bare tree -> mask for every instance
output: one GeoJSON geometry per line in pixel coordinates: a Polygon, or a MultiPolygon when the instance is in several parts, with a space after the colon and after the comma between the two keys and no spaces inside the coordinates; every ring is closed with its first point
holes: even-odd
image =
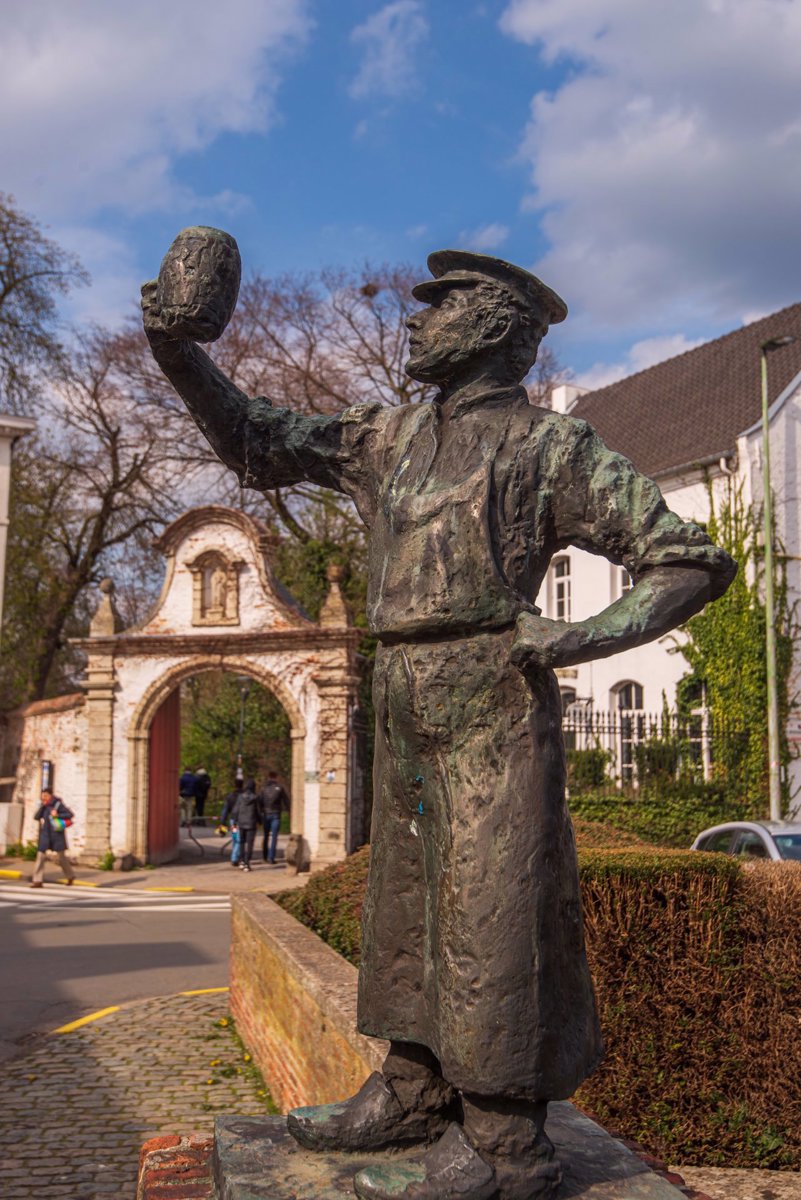
{"type": "Polygon", "coordinates": [[[0,192],[0,389],[3,393],[2,406],[17,412],[28,411],[38,390],[40,372],[50,370],[61,363],[62,348],[57,336],[57,298],[67,293],[72,286],[88,282],[88,277],[78,260],[45,236],[40,226],[17,208],[12,197],[0,192]]]}
{"type": "MultiPolygon", "coordinates": [[[[3,631],[2,680],[4,700],[39,699],[64,683],[72,662],[64,640],[73,633],[86,631],[87,591],[131,545],[148,541],[167,519],[187,506],[175,481],[172,445],[162,421],[146,408],[120,372],[118,339],[97,329],[80,340],[65,363],[35,436],[22,442],[14,466],[7,616],[3,631]]],[[[192,468],[182,463],[185,479],[192,468]]]]}

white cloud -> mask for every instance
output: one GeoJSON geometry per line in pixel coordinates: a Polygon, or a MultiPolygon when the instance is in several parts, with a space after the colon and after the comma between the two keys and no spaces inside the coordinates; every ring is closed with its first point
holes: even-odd
{"type": "Polygon", "coordinates": [[[373,96],[400,98],[417,88],[415,55],[418,48],[428,37],[429,27],[419,0],[395,0],[370,16],[367,20],[352,31],[351,40],[364,51],[360,69],[348,88],[351,98],[362,99],[373,96]]]}
{"type": "Polygon", "coordinates": [[[801,176],[801,92],[798,86],[798,46],[801,42],[801,4],[796,0],[677,0],[663,5],[624,0],[512,0],[501,17],[501,28],[510,36],[537,47],[546,61],[567,68],[561,87],[535,96],[521,153],[530,161],[533,188],[527,207],[538,212],[551,247],[535,268],[570,302],[581,330],[697,328],[703,322],[736,324],[745,312],[770,311],[801,296],[801,244],[797,232],[801,176]]]}
{"type": "Polygon", "coordinates": [[[508,226],[495,222],[480,227],[472,231],[463,231],[459,236],[460,244],[466,248],[476,252],[485,252],[499,249],[507,239],[510,231],[508,226]]]}
{"type": "MultiPolygon", "coordinates": [[[[177,156],[202,150],[223,132],[264,132],[275,119],[275,97],[285,59],[297,50],[309,30],[306,0],[229,0],[222,12],[218,0],[140,0],[127,5],[100,0],[39,0],[34,4],[5,6],[3,13],[3,70],[0,76],[0,130],[3,146],[3,185],[25,208],[46,219],[84,219],[108,206],[133,214],[162,209],[197,208],[200,198],[176,182],[172,167],[177,156]]],[[[205,200],[225,208],[233,199],[227,192],[205,200]]]]}
{"type": "Polygon", "coordinates": [[[704,339],[688,340],[682,333],[643,339],[635,343],[627,350],[625,359],[616,363],[597,363],[587,370],[578,375],[575,382],[581,386],[592,389],[600,388],[690,350],[703,343],[704,339]]]}

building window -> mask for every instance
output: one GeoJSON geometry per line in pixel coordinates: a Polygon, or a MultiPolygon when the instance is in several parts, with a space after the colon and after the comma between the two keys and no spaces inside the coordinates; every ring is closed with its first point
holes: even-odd
{"type": "Polygon", "coordinates": [[[562,703],[562,709],[563,715],[566,714],[569,707],[577,701],[577,691],[573,688],[564,687],[559,689],[562,703]]]}
{"type": "Polygon", "coordinates": [[[612,689],[613,703],[618,710],[633,711],[643,710],[643,688],[639,683],[632,681],[626,681],[618,684],[612,689]]]}
{"type": "Polygon", "coordinates": [[[635,784],[635,746],[642,740],[645,730],[645,722],[642,714],[643,704],[643,688],[638,682],[628,680],[620,682],[611,691],[613,707],[617,709],[616,734],[619,779],[625,784],[635,784]]]}
{"type": "Polygon", "coordinates": [[[554,610],[556,619],[567,621],[571,621],[571,593],[570,560],[566,556],[555,560],[552,567],[554,610]]]}

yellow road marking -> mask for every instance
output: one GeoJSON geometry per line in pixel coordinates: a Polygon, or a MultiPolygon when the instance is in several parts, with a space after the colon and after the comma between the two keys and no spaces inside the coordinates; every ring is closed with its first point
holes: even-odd
{"type": "Polygon", "coordinates": [[[0,878],[18,879],[22,877],[22,871],[10,869],[0,869],[0,878]]]}
{"type": "Polygon", "coordinates": [[[150,887],[142,889],[143,891],[152,892],[192,892],[196,889],[190,886],[179,886],[169,887],[166,886],[162,887],[150,887]]]}
{"type": "Polygon", "coordinates": [[[119,1011],[120,1006],[112,1006],[97,1011],[84,1017],[58,1028],[54,1032],[59,1034],[71,1032],[89,1023],[115,1012],[119,1011]]]}
{"type": "MultiPolygon", "coordinates": [[[[84,887],[97,887],[101,885],[96,882],[74,878],[73,882],[75,886],[84,887]]],[[[62,885],[66,885],[68,881],[64,878],[57,879],[55,883],[62,885]]]]}
{"type": "Polygon", "coordinates": [[[190,996],[228,992],[230,987],[226,986],[224,987],[198,989],[180,992],[179,995],[184,996],[190,996]]]}

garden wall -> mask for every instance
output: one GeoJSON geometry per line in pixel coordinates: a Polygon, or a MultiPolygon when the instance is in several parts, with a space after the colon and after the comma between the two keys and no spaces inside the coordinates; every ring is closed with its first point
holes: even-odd
{"type": "Polygon", "coordinates": [[[230,1006],[239,1032],[264,1077],[275,1102],[283,1112],[294,1106],[332,1102],[356,1092],[372,1070],[379,1069],[387,1051],[385,1044],[356,1034],[355,994],[357,970],[264,895],[251,893],[233,898],[230,1006]]]}

